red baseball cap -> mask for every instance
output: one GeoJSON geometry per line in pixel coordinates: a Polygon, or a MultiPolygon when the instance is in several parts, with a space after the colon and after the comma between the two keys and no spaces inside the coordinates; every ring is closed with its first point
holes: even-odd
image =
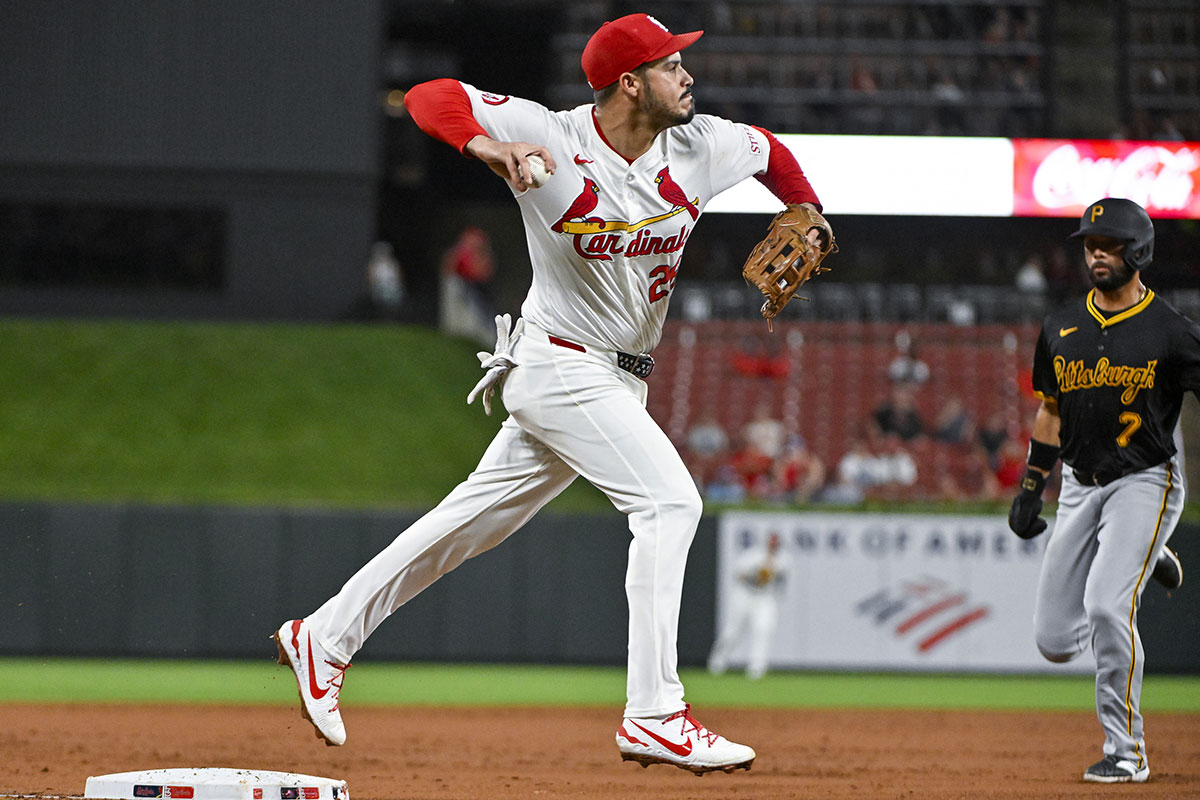
{"type": "Polygon", "coordinates": [[[581,64],[589,84],[595,90],[612,84],[623,74],[643,65],[682,50],[695,42],[704,32],[698,31],[674,35],[654,17],[639,13],[625,16],[603,24],[590,38],[582,53],[581,64]]]}

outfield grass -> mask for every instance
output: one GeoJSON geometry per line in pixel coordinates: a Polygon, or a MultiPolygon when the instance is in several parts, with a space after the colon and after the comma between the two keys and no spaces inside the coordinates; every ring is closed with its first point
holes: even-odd
{"type": "MultiPolygon", "coordinates": [[[[468,408],[464,398],[480,376],[475,345],[418,326],[144,322],[0,319],[0,493],[0,499],[247,505],[430,508],[474,468],[504,415],[485,416],[479,403],[468,408]]],[[[600,494],[580,480],[557,503],[560,510],[611,508],[600,494]]]]}
{"type": "MultiPolygon", "coordinates": [[[[1093,710],[1095,684],[1090,676],[1018,676],[775,672],[754,683],[735,673],[717,677],[693,668],[682,672],[689,700],[705,707],[772,708],[882,708],[1048,710],[1093,710]]],[[[223,661],[170,661],[0,658],[0,702],[70,703],[294,704],[296,700],[295,682],[289,670],[269,662],[223,661]]],[[[531,705],[564,706],[622,706],[625,700],[625,669],[606,667],[520,665],[388,664],[368,663],[356,664],[347,677],[342,699],[346,705],[488,706],[531,705]]],[[[1148,712],[1200,712],[1200,678],[1150,675],[1145,679],[1141,708],[1148,712]]]]}

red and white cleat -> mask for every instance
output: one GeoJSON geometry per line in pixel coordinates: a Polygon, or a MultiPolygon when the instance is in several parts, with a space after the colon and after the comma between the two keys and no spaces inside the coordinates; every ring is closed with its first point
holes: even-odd
{"type": "Polygon", "coordinates": [[[339,709],[339,695],[345,671],[350,665],[343,665],[330,658],[320,643],[311,637],[309,627],[301,620],[289,620],[272,636],[278,648],[278,662],[291,668],[297,680],[303,716],[315,726],[317,736],[328,745],[342,745],[346,740],[346,733],[339,709]]]}
{"type": "Polygon", "coordinates": [[[737,769],[749,770],[756,756],[755,751],[747,746],[731,742],[700,724],[690,713],[690,704],[683,709],[665,718],[626,718],[615,736],[623,760],[639,762],[644,767],[657,763],[670,764],[700,775],[714,771],[732,772],[737,769]]]}

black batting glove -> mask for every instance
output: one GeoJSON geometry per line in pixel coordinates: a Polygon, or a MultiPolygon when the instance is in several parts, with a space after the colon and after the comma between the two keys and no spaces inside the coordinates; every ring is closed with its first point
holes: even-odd
{"type": "Polygon", "coordinates": [[[1032,539],[1046,530],[1047,522],[1039,516],[1043,505],[1041,496],[1047,482],[1047,476],[1034,469],[1028,469],[1021,483],[1021,491],[1013,501],[1009,514],[1008,523],[1011,530],[1023,539],[1032,539]]]}

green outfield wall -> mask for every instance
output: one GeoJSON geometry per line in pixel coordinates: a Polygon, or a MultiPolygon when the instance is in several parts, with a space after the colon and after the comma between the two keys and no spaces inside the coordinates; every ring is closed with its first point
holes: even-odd
{"type": "MultiPolygon", "coordinates": [[[[274,647],[267,638],[282,621],[310,613],[416,517],[400,512],[155,506],[0,503],[0,655],[227,658],[271,657],[274,647]]],[[[586,515],[543,512],[501,545],[448,574],[386,621],[359,655],[358,660],[392,660],[622,664],[625,657],[627,616],[623,584],[629,536],[621,514],[586,515]]],[[[1200,580],[1189,575],[1182,588],[1169,596],[1156,584],[1145,590],[1139,621],[1150,672],[1200,673],[1200,580]]],[[[714,636],[717,517],[705,516],[690,554],[680,624],[680,662],[690,666],[703,665],[714,636]]],[[[1200,524],[1183,523],[1171,541],[1187,566],[1200,564],[1200,524]]]]}

